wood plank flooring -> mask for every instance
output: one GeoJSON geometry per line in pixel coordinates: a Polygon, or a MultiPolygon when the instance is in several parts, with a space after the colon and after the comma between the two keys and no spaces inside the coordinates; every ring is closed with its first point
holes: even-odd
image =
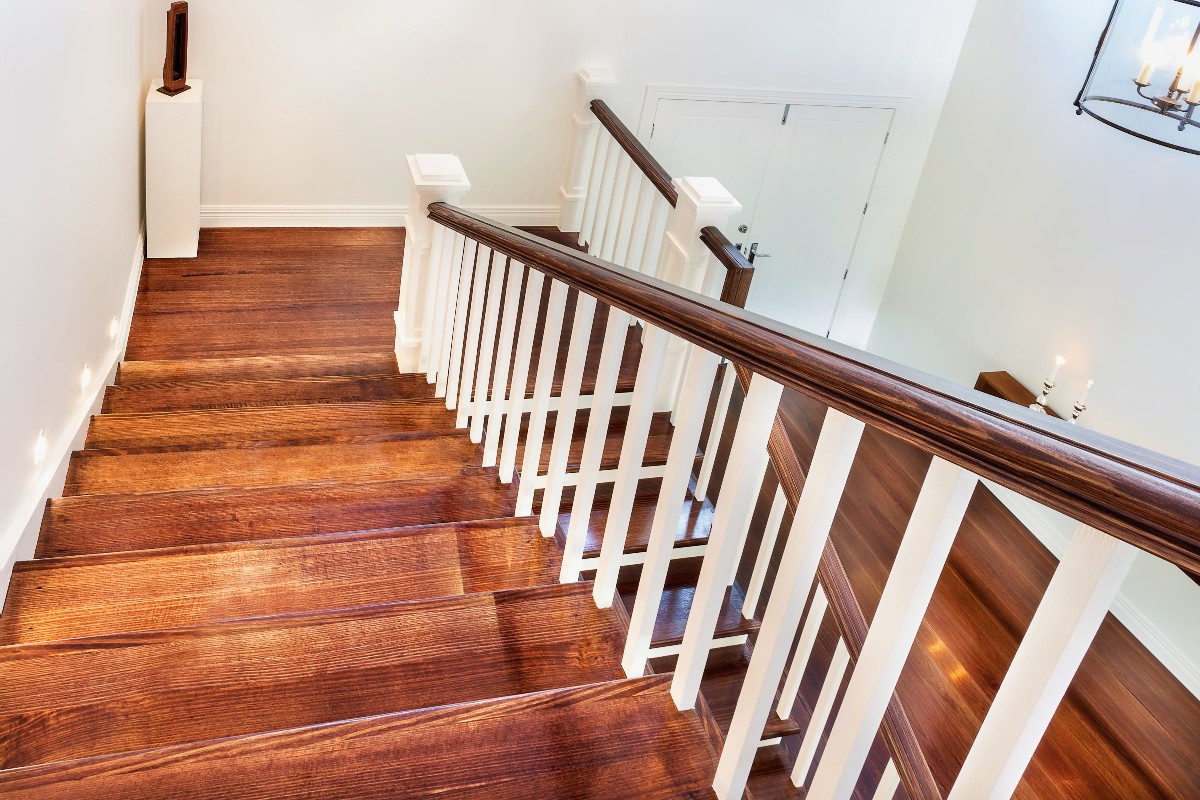
{"type": "MultiPolygon", "coordinates": [[[[6,797],[139,798],[447,797],[708,798],[715,762],[708,711],[678,713],[662,676],[626,680],[620,664],[627,620],[622,610],[596,608],[587,582],[559,585],[560,551],[555,539],[541,536],[536,518],[514,518],[515,483],[503,484],[422,375],[400,375],[392,351],[404,232],[396,230],[241,230],[203,231],[199,259],[146,261],[127,353],[82,449],[72,456],[63,493],[46,507],[35,560],[17,563],[0,620],[0,794],[6,797]]],[[[629,337],[630,364],[636,363],[637,331],[629,337]]]]}

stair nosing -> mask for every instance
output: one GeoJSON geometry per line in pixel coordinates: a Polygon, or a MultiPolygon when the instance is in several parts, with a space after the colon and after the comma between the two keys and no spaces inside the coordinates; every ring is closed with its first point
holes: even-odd
{"type": "Polygon", "coordinates": [[[278,623],[285,623],[288,628],[322,624],[327,621],[367,618],[415,608],[465,604],[482,596],[559,596],[567,598],[590,595],[593,586],[589,580],[573,583],[556,583],[399,600],[384,602],[229,618],[169,627],[18,643],[0,644],[0,666],[8,659],[34,658],[39,650],[54,652],[79,649],[83,650],[112,645],[135,647],[192,633],[211,631],[215,633],[239,629],[266,628],[278,623]]]}
{"type": "Polygon", "coordinates": [[[468,529],[497,527],[538,529],[538,518],[534,515],[521,517],[504,517],[456,522],[427,523],[420,525],[314,534],[296,536],[170,546],[166,547],[30,559],[14,562],[12,569],[13,573],[28,573],[54,569],[78,568],[175,556],[197,556],[227,552],[282,549],[322,544],[322,540],[339,541],[372,540],[398,538],[440,528],[468,529]]]}
{"type": "Polygon", "coordinates": [[[85,448],[74,451],[71,455],[71,460],[87,460],[93,458],[217,451],[222,450],[265,450],[329,444],[343,444],[350,445],[394,441],[425,440],[461,436],[461,431],[421,430],[385,433],[355,434],[316,433],[291,439],[278,438],[214,440],[177,445],[165,444],[141,445],[125,448],[85,448]]]}

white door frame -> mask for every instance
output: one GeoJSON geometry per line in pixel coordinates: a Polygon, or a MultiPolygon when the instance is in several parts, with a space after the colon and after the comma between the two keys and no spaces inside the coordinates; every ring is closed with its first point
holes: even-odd
{"type": "Polygon", "coordinates": [[[658,103],[662,100],[689,100],[891,109],[893,114],[888,143],[882,153],[871,194],[870,209],[864,218],[849,266],[850,271],[833,319],[831,338],[856,347],[865,347],[870,330],[882,299],[882,288],[886,283],[909,209],[912,192],[897,191],[889,179],[896,170],[891,166],[896,151],[891,140],[903,136],[909,97],[806,92],[796,91],[702,87],[652,84],[647,87],[637,131],[639,140],[649,141],[658,103]]]}

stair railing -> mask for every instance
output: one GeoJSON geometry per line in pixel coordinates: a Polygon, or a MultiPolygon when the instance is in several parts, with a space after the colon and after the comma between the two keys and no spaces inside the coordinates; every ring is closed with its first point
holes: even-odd
{"type": "MultiPolygon", "coordinates": [[[[500,378],[484,368],[463,371],[462,383],[475,385],[475,400],[493,403],[487,431],[504,426],[501,468],[511,473],[521,443],[529,465],[542,451],[532,426],[521,442],[521,392],[502,388],[524,386],[534,345],[540,350],[534,398],[549,397],[559,353],[561,312],[568,291],[643,323],[642,349],[619,472],[637,476],[645,443],[639,420],[652,414],[663,373],[657,367],[668,335],[689,343],[670,451],[659,489],[656,515],[633,610],[624,662],[627,675],[642,675],[678,523],[719,361],[723,358],[748,371],[750,378],[673,680],[672,694],[680,710],[694,708],[722,602],[745,544],[745,520],[760,487],[762,466],[784,386],[823,402],[829,409],[795,509],[777,580],[771,590],[746,679],[713,783],[720,798],[740,797],[772,706],[796,683],[796,665],[784,680],[795,637],[826,550],[831,525],[864,427],[869,424],[935,456],[875,615],[865,636],[809,788],[809,797],[848,798],[857,783],[869,748],[893,700],[893,691],[976,483],[982,476],[1070,516],[1080,522],[950,794],[951,798],[1007,797],[1015,788],[1139,547],[1193,572],[1200,570],[1200,474],[1191,466],[754,315],[714,299],[725,277],[716,269],[707,274],[704,294],[629,270],[438,202],[428,206],[428,218],[448,236],[462,236],[466,252],[486,253],[492,264],[483,302],[481,339],[515,335],[515,360],[498,366],[500,378]],[[540,303],[548,281],[549,302],[543,314],[540,303]],[[500,395],[479,392],[490,384],[500,395]],[[495,411],[507,399],[508,413],[495,411]]],[[[552,446],[550,471],[542,499],[543,533],[552,534],[545,512],[562,484],[566,451],[552,446]]],[[[582,529],[568,531],[562,579],[577,580],[582,529]]],[[[602,563],[593,590],[600,606],[612,604],[616,570],[602,563]]],[[[449,355],[435,367],[449,372],[454,360],[457,320],[436,351],[449,355]]],[[[565,372],[578,371],[587,342],[572,335],[565,372]]],[[[625,545],[622,523],[605,530],[604,548],[619,554],[625,545]]],[[[560,416],[553,427],[555,444],[569,443],[575,422],[560,416]]],[[[597,476],[580,468],[572,513],[597,476]]],[[[590,426],[583,465],[598,461],[590,426]]],[[[599,373],[613,371],[616,354],[602,354],[599,373]]],[[[814,604],[805,630],[826,610],[814,604]]],[[[825,726],[809,725],[816,738],[825,726]]],[[[935,796],[916,787],[915,796],[935,796]]]]}

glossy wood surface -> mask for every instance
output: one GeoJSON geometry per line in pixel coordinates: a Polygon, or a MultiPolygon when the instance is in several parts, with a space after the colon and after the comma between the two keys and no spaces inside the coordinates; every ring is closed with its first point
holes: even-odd
{"type": "Polygon", "coordinates": [[[132,414],[106,414],[93,417],[84,446],[88,450],[136,450],[145,452],[152,448],[175,450],[251,442],[261,446],[295,444],[345,437],[350,430],[358,437],[421,432],[453,425],[454,416],[440,399],[360,403],[355,402],[220,409],[132,414]]]}
{"type": "Polygon", "coordinates": [[[673,207],[678,203],[678,191],[674,186],[672,178],[662,165],[652,155],[603,100],[595,99],[590,104],[591,110],[610,135],[614,138],[637,167],[673,207]]]}
{"type": "Polygon", "coordinates": [[[339,798],[507,798],[535,800],[696,800],[714,797],[709,787],[714,761],[703,727],[695,712],[679,713],[669,695],[669,678],[655,676],[399,714],[377,716],[336,724],[0,773],[0,792],[17,800],[122,798],[214,800],[234,796],[248,800],[306,797],[339,798]]]}
{"type": "Polygon", "coordinates": [[[719,228],[709,226],[702,229],[700,238],[714,257],[726,270],[720,295],[720,301],[741,308],[745,307],[754,273],[754,268],[751,263],[739,249],[733,245],[719,228]]]}
{"type": "Polygon", "coordinates": [[[287,379],[261,379],[228,381],[208,380],[190,380],[151,382],[112,386],[106,390],[103,405],[104,413],[136,413],[259,406],[346,402],[397,401],[428,398],[430,393],[423,376],[399,375],[378,376],[328,376],[287,379]]]}
{"type": "Polygon", "coordinates": [[[539,585],[553,582],[559,567],[557,552],[537,542],[536,519],[506,519],[403,529],[192,546],[19,562],[15,570],[0,625],[0,643],[8,644],[190,625],[243,617],[352,606],[539,585]]]}
{"type": "Polygon", "coordinates": [[[0,767],[5,768],[281,729],[619,679],[624,634],[615,617],[596,608],[586,584],[574,584],[314,612],[135,634],[127,633],[48,644],[0,647],[0,767]],[[446,647],[446,631],[453,631],[454,647],[446,647]],[[138,725],[119,724],[134,717],[138,725]]]}
{"type": "Polygon", "coordinates": [[[917,446],[1188,569],[1200,569],[1200,468],[1011,404],[866,353],[754,315],[537,238],[442,203],[429,206],[430,218],[653,324],[917,446]]]}
{"type": "MultiPolygon", "coordinates": [[[[395,231],[206,231],[195,261],[148,261],[139,296],[130,356],[68,471],[67,496],[48,503],[35,560],[18,563],[0,622],[0,795],[7,797],[706,797],[715,764],[709,717],[676,711],[662,680],[620,681],[620,658],[627,621],[622,611],[595,608],[588,583],[559,586],[560,556],[555,540],[541,536],[535,518],[513,519],[515,484],[500,483],[422,376],[400,376],[391,349],[402,236],[395,231]],[[313,324],[287,339],[287,326],[313,324]]],[[[636,365],[637,330],[626,345],[636,365]]]]}

